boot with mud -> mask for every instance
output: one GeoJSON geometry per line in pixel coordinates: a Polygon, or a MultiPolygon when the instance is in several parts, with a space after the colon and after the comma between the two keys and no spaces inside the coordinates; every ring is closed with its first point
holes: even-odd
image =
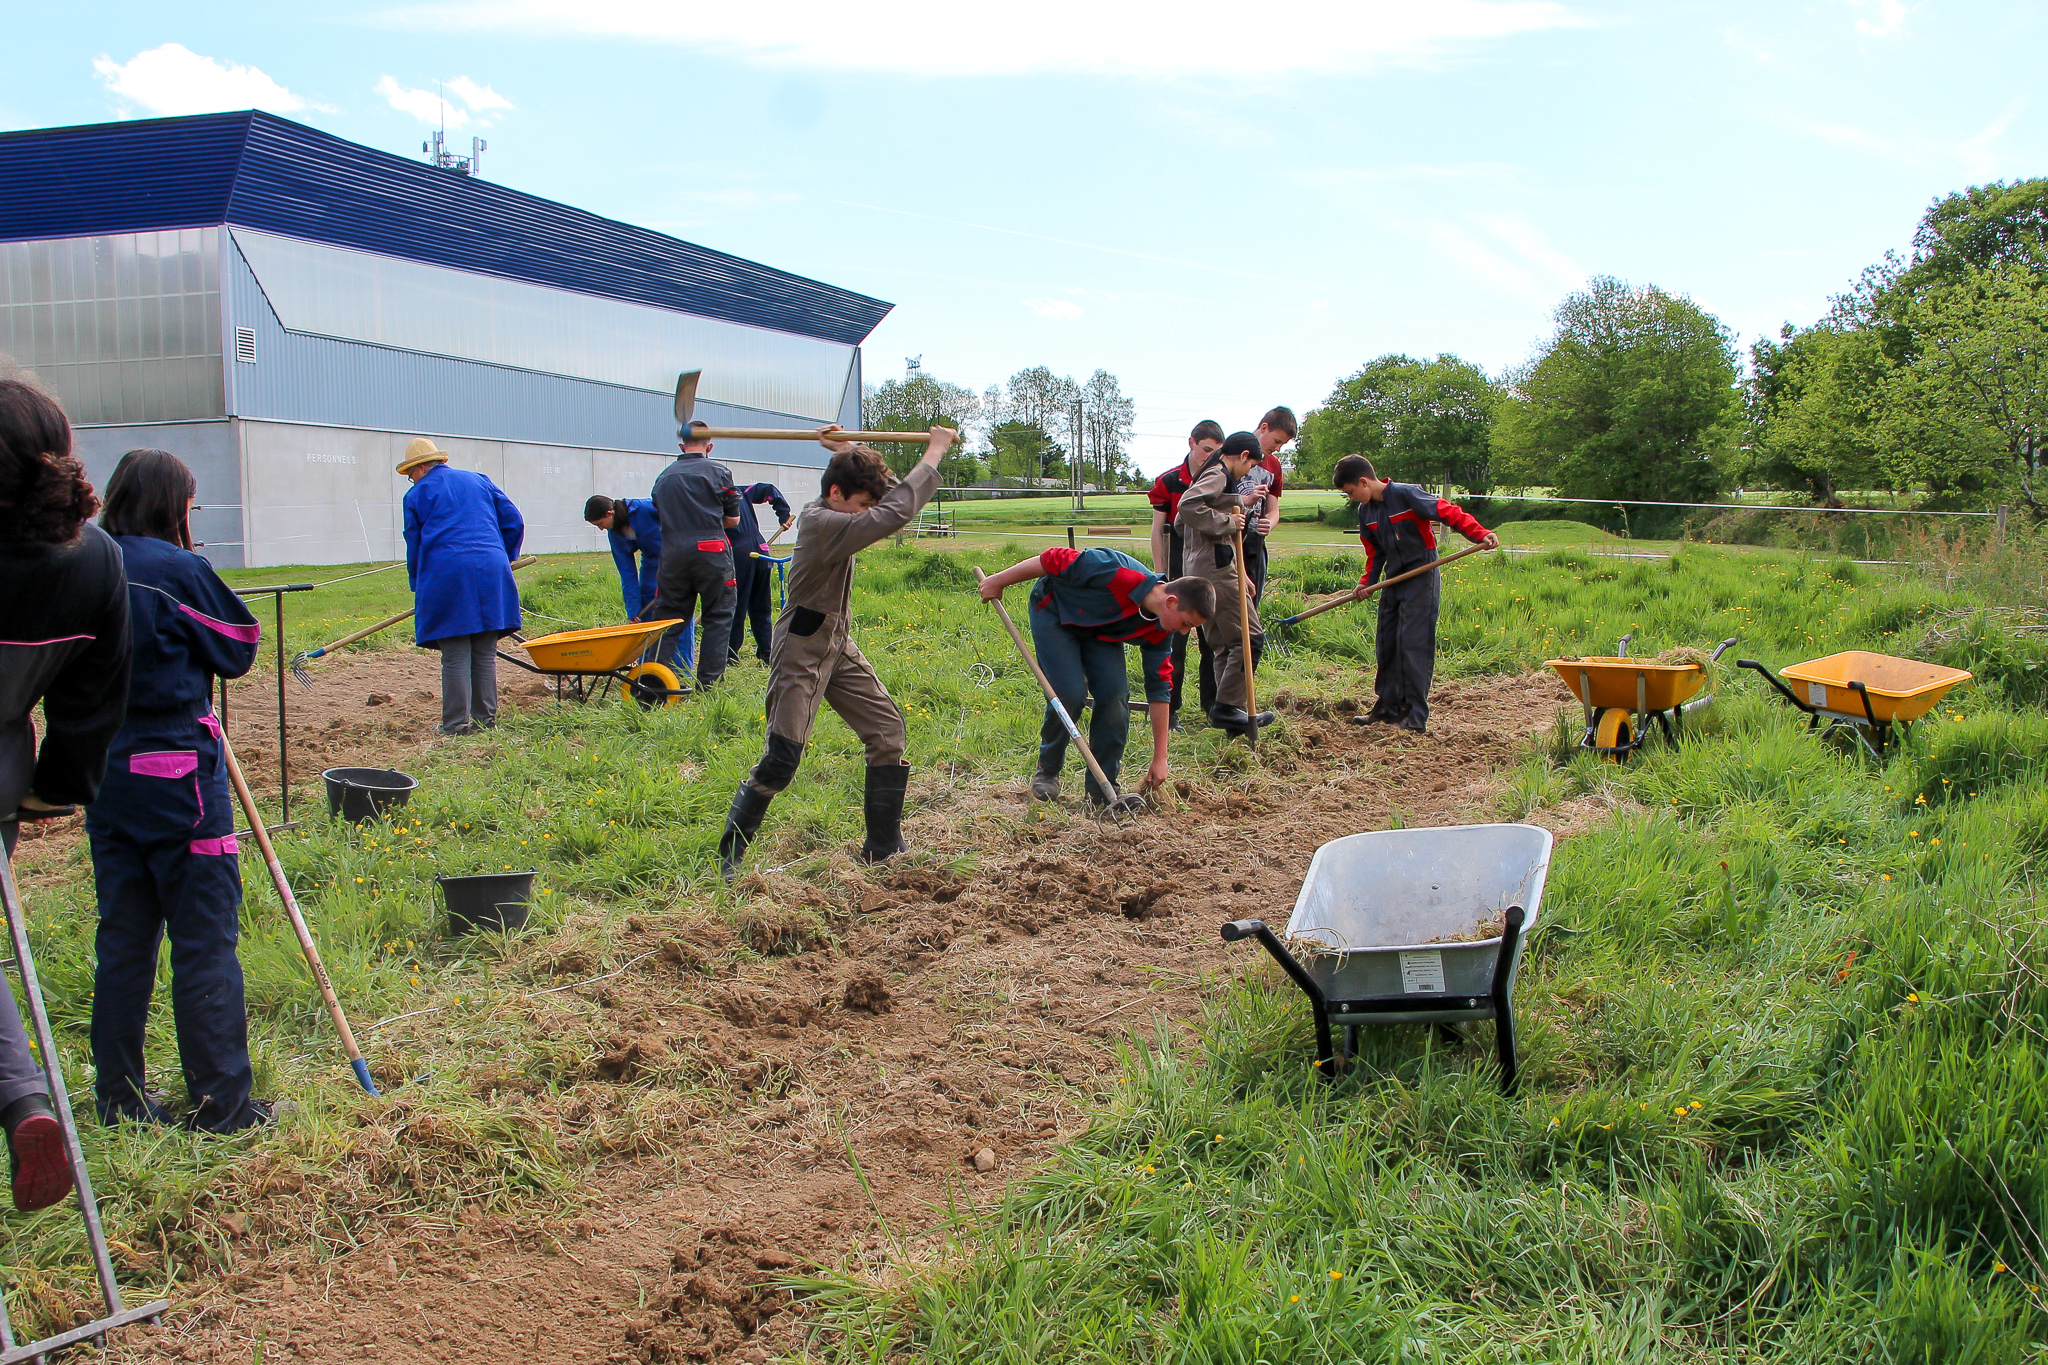
{"type": "Polygon", "coordinates": [[[53,1205],[72,1192],[74,1181],[63,1131],[45,1095],[36,1093],[18,1098],[0,1112],[0,1126],[4,1126],[10,1156],[12,1196],[17,1212],[31,1212],[53,1205]]]}
{"type": "Polygon", "coordinates": [[[722,879],[729,884],[734,879],[738,866],[757,833],[774,795],[756,788],[750,778],[742,782],[733,799],[719,844],[720,871],[722,879]]]}
{"type": "Polygon", "coordinates": [[[1047,773],[1041,769],[1034,772],[1030,781],[1030,794],[1033,799],[1046,802],[1056,801],[1060,793],[1060,776],[1056,773],[1047,773]]]}
{"type": "Polygon", "coordinates": [[[901,820],[910,769],[907,763],[867,767],[864,806],[867,837],[860,851],[861,861],[870,864],[879,863],[909,849],[901,834],[901,820]]]}

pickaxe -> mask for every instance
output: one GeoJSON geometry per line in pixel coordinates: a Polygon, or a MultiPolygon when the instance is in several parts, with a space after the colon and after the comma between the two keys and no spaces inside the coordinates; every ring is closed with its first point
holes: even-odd
{"type": "MultiPolygon", "coordinates": [[[[701,440],[728,439],[794,440],[813,441],[819,439],[816,428],[727,428],[709,427],[693,434],[688,432],[694,413],[701,369],[680,373],[675,390],[674,409],[679,435],[690,434],[701,440]]],[[[851,442],[893,442],[928,443],[932,438],[930,432],[842,431],[835,434],[835,439],[851,442]]]]}

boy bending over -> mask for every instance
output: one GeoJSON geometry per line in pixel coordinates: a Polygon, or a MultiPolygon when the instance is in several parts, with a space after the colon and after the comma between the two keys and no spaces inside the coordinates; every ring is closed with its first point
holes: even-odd
{"type": "MultiPolygon", "coordinates": [[[[1038,578],[1030,596],[1030,625],[1037,661],[1070,717],[1076,717],[1084,695],[1095,697],[1087,745],[1107,777],[1121,788],[1119,772],[1130,724],[1125,646],[1135,643],[1140,651],[1154,751],[1144,784],[1146,791],[1166,781],[1171,691],[1175,680],[1170,650],[1178,638],[1214,615],[1214,591],[1206,580],[1186,576],[1169,582],[1128,555],[1108,548],[1074,549],[1054,547],[984,579],[979,592],[984,601],[998,600],[1009,585],[1038,578]]],[[[1030,783],[1033,797],[1055,800],[1069,737],[1049,703],[1045,712],[1037,770],[1030,783]]],[[[1110,801],[1090,773],[1085,784],[1088,799],[1099,806],[1110,801]]]]}
{"type": "Polygon", "coordinates": [[[935,425],[925,455],[898,484],[878,452],[836,439],[837,425],[820,429],[820,443],[834,454],[821,479],[821,495],[798,513],[798,537],[786,579],[787,602],[772,631],[765,753],[735,794],[719,845],[721,873],[729,881],[758,830],[770,802],[794,777],[821,702],[830,705],[864,742],[866,754],[864,862],[878,862],[906,849],[900,825],[910,767],[904,759],[908,735],[901,712],[850,635],[850,596],[854,554],[908,525],[939,485],[938,464],[958,433],[935,425]]]}

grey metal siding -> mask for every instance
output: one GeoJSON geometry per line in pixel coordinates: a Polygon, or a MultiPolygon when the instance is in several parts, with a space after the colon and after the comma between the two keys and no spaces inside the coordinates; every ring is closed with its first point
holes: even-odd
{"type": "Polygon", "coordinates": [[[198,506],[190,517],[194,539],[204,544],[200,552],[218,568],[242,567],[246,563],[240,442],[231,422],[223,420],[196,422],[74,427],[74,448],[95,488],[103,490],[121,456],[133,448],[163,449],[179,457],[196,475],[198,506]]]}

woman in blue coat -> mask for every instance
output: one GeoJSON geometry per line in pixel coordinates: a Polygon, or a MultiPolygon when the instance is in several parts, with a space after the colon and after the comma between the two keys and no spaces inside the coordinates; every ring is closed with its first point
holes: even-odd
{"type": "Polygon", "coordinates": [[[449,456],[426,438],[415,438],[396,469],[415,484],[402,500],[409,585],[415,593],[415,642],[441,651],[443,734],[458,735],[494,725],[497,708],[496,645],[499,638],[522,624],[518,593],[509,568],[523,541],[523,517],[507,496],[484,474],[449,467],[449,456]]]}
{"type": "Polygon", "coordinates": [[[127,583],[134,654],[126,718],[112,743],[106,778],[86,814],[99,912],[91,1034],[100,1120],[170,1121],[170,1116],[145,1090],[144,1036],[161,940],[171,938],[172,1000],[181,1065],[191,1101],[183,1121],[194,1129],[221,1134],[269,1120],[268,1109],[252,1101],[243,979],[237,953],[241,891],[237,841],[220,725],[210,706],[215,677],[241,677],[254,663],[260,629],[249,610],[192,549],[188,518],[197,484],[187,466],[165,451],[144,449],[125,454],[108,482],[101,526],[122,550],[127,583]]]}

